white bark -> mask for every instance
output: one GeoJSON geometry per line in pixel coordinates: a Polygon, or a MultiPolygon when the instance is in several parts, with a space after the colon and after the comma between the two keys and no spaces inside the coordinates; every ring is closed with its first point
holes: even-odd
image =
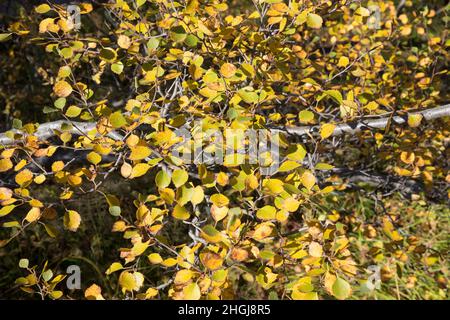
{"type": "MultiPolygon", "coordinates": [[[[344,134],[354,134],[365,129],[384,129],[387,125],[389,121],[390,117],[382,117],[384,118],[362,120],[352,125],[345,123],[336,125],[336,127],[332,135],[336,136],[344,134]]],[[[421,111],[410,113],[409,115],[421,114],[424,120],[428,121],[446,116],[450,116],[450,104],[445,105],[421,111]]],[[[318,126],[302,126],[298,127],[287,127],[283,129],[272,129],[278,132],[286,132],[293,135],[305,135],[312,132],[315,128],[318,129],[318,126]]],[[[403,117],[399,116],[394,116],[391,120],[391,124],[402,124],[407,122],[407,116],[403,117]]]]}
{"type": "MultiPolygon", "coordinates": [[[[34,135],[40,140],[45,140],[56,135],[54,130],[61,130],[61,125],[65,123],[73,125],[69,132],[75,135],[79,135],[86,134],[90,131],[96,128],[96,123],[86,122],[77,122],[62,120],[40,124],[34,135]]],[[[346,123],[336,125],[336,127],[332,135],[336,136],[344,134],[354,134],[365,129],[382,129],[386,127],[389,121],[390,117],[383,117],[385,118],[361,120],[353,125],[346,123]]],[[[450,116],[450,104],[445,105],[421,111],[410,113],[410,115],[419,114],[423,115],[423,119],[428,121],[439,118],[450,116]]],[[[283,129],[270,129],[274,132],[286,132],[293,135],[305,135],[320,127],[317,126],[302,126],[298,127],[287,127],[283,129]]],[[[18,142],[7,137],[5,133],[0,133],[0,145],[11,145],[18,142]]],[[[407,120],[407,116],[403,117],[399,116],[395,116],[391,118],[392,124],[404,124],[407,120]]],[[[115,140],[121,140],[122,136],[116,132],[112,131],[107,136],[115,140]]],[[[19,130],[10,130],[15,133],[24,133],[19,130]]]]}
{"type": "MultiPolygon", "coordinates": [[[[78,122],[70,121],[61,120],[57,121],[40,124],[34,135],[40,140],[46,140],[56,135],[55,130],[61,131],[61,127],[64,123],[73,125],[72,127],[68,132],[75,135],[81,135],[86,134],[90,131],[96,128],[96,123],[86,122],[78,122]]],[[[8,138],[4,132],[0,136],[0,145],[12,145],[18,141],[8,138]]],[[[108,137],[109,137],[115,140],[121,140],[122,136],[116,132],[112,131],[108,133],[108,137]]],[[[16,134],[22,134],[23,132],[19,130],[10,130],[16,134]]]]}

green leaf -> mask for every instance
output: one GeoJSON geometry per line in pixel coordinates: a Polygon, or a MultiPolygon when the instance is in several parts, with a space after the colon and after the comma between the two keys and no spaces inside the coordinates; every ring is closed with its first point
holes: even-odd
{"type": "Polygon", "coordinates": [[[314,119],[314,113],[308,110],[302,110],[299,114],[299,118],[300,122],[305,123],[309,123],[313,121],[314,119]]]}
{"type": "Polygon", "coordinates": [[[186,208],[179,205],[176,205],[172,213],[173,217],[180,220],[185,220],[189,219],[190,215],[189,211],[186,208]]]}
{"type": "Polygon", "coordinates": [[[185,170],[181,169],[176,169],[178,170],[174,170],[172,176],[172,180],[174,184],[177,188],[183,185],[187,182],[188,178],[188,174],[185,170]]]}
{"type": "Polygon", "coordinates": [[[19,119],[15,119],[17,118],[13,119],[13,123],[12,124],[14,129],[18,129],[18,130],[22,128],[22,121],[19,119]]]}
{"type": "Polygon", "coordinates": [[[61,56],[66,59],[68,59],[72,57],[73,55],[73,49],[70,47],[65,47],[67,48],[63,48],[60,52],[61,56]]]}
{"type": "Polygon", "coordinates": [[[49,269],[47,270],[42,273],[42,277],[44,281],[48,282],[53,276],[53,273],[51,269],[49,269]]]}
{"type": "Polygon", "coordinates": [[[170,30],[170,36],[174,42],[182,42],[186,39],[187,35],[185,30],[183,26],[179,25],[179,26],[172,27],[170,30]]]}
{"type": "Polygon", "coordinates": [[[0,217],[6,216],[8,214],[17,206],[15,205],[7,205],[9,206],[5,206],[0,209],[0,217]]]}
{"type": "Polygon", "coordinates": [[[0,36],[0,42],[8,41],[11,37],[12,33],[1,33],[0,36]]]}
{"type": "Polygon", "coordinates": [[[59,232],[57,228],[50,224],[44,224],[44,226],[45,230],[50,237],[55,238],[58,236],[59,232]]]}
{"type": "Polygon", "coordinates": [[[316,170],[330,170],[334,168],[334,166],[326,163],[317,163],[315,167],[316,170]]]}
{"type": "Polygon", "coordinates": [[[275,219],[276,215],[276,208],[272,206],[268,205],[266,205],[258,210],[256,214],[257,218],[261,219],[262,220],[271,220],[275,219]]]}
{"type": "Polygon", "coordinates": [[[117,74],[121,74],[123,72],[124,66],[122,62],[119,61],[114,63],[111,66],[111,71],[117,74]]]}
{"type": "Polygon", "coordinates": [[[322,96],[320,97],[319,97],[318,101],[320,101],[324,96],[328,96],[332,98],[341,105],[343,103],[343,99],[342,95],[339,91],[335,90],[326,90],[322,96]]]}
{"type": "Polygon", "coordinates": [[[309,13],[307,17],[307,23],[308,27],[312,28],[317,29],[322,27],[323,20],[322,17],[316,14],[312,13],[309,13]]]}
{"type": "Polygon", "coordinates": [[[58,111],[57,109],[49,107],[50,106],[44,106],[43,111],[44,114],[52,113],[58,111]]]}
{"type": "Polygon", "coordinates": [[[184,297],[185,300],[199,300],[201,296],[201,292],[199,287],[197,283],[192,283],[188,285],[183,289],[184,297]]]}
{"type": "Polygon", "coordinates": [[[66,98],[60,97],[62,98],[59,98],[54,102],[54,106],[58,109],[63,109],[66,103],[66,98]]]}
{"type": "Polygon", "coordinates": [[[127,124],[127,122],[125,118],[120,111],[115,111],[117,112],[112,113],[109,118],[110,121],[112,126],[115,128],[119,128],[127,124]]]}
{"type": "Polygon", "coordinates": [[[148,49],[153,49],[151,50],[157,49],[159,45],[159,41],[158,39],[153,37],[148,40],[147,45],[148,49]]]}
{"type": "Polygon", "coordinates": [[[113,206],[109,207],[109,213],[113,216],[120,216],[121,212],[121,208],[118,206],[113,206]]]}
{"type": "Polygon", "coordinates": [[[196,47],[198,42],[198,38],[195,36],[191,34],[189,34],[184,41],[188,46],[192,47],[196,47]]]}
{"type": "Polygon", "coordinates": [[[82,109],[76,106],[70,106],[66,111],[66,113],[65,113],[67,117],[72,118],[76,117],[81,113],[82,109]]]}
{"type": "Polygon", "coordinates": [[[107,62],[111,62],[110,63],[114,62],[117,57],[117,55],[116,51],[110,48],[104,48],[100,50],[100,54],[99,55],[101,59],[107,62]]]}
{"type": "Polygon", "coordinates": [[[242,88],[237,92],[240,98],[245,102],[249,104],[255,103],[258,102],[259,97],[257,93],[254,91],[252,91],[248,88],[242,88]]]}
{"type": "Polygon", "coordinates": [[[338,277],[335,281],[332,287],[332,292],[335,297],[340,300],[343,300],[347,298],[351,295],[351,288],[350,284],[343,279],[338,277]]]}
{"type": "Polygon", "coordinates": [[[19,263],[19,267],[22,268],[28,268],[29,264],[29,260],[27,259],[20,259],[19,263]]]}
{"type": "Polygon", "coordinates": [[[300,165],[300,164],[296,162],[291,160],[286,160],[288,161],[283,162],[280,167],[279,166],[278,172],[285,172],[290,171],[299,167],[300,165]]]}
{"type": "Polygon", "coordinates": [[[136,3],[137,8],[141,7],[144,3],[145,5],[146,0],[137,0],[136,3]]]}
{"type": "Polygon", "coordinates": [[[164,170],[162,170],[158,172],[155,178],[156,185],[161,189],[168,187],[170,183],[171,179],[170,175],[164,170]]]}

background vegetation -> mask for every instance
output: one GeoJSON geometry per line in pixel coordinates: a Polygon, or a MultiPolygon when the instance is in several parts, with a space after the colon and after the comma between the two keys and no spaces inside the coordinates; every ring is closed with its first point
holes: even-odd
{"type": "Polygon", "coordinates": [[[77,3],[81,11],[81,28],[77,31],[62,1],[32,2],[4,1],[0,8],[0,133],[0,222],[0,298],[5,299],[206,299],[448,299],[449,139],[448,111],[433,119],[419,113],[449,104],[448,80],[448,5],[446,1],[322,1],[118,0],[77,3]],[[176,128],[186,128],[194,134],[201,129],[273,129],[281,138],[281,167],[273,176],[262,176],[257,164],[193,165],[184,163],[172,155],[176,128]],[[67,266],[81,266],[82,290],[69,290],[65,285],[67,266]],[[355,125],[378,119],[389,119],[383,128],[366,127],[357,132],[338,134],[339,124],[355,125]],[[379,267],[381,284],[376,289],[369,286],[370,266],[379,267]],[[40,128],[55,120],[65,120],[43,138],[40,128]],[[87,130],[78,130],[80,123],[94,124],[87,130]]]}

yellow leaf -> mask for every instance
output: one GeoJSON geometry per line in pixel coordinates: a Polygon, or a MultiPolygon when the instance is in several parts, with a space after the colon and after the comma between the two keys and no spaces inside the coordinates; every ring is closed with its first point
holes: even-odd
{"type": "Polygon", "coordinates": [[[186,171],[186,170],[181,169],[177,169],[173,171],[172,176],[172,180],[174,184],[177,188],[185,184],[188,180],[188,174],[186,171]]]}
{"type": "Polygon", "coordinates": [[[401,151],[400,157],[401,161],[407,164],[411,164],[414,163],[415,158],[415,154],[413,152],[409,152],[403,151],[402,153],[401,151]]]}
{"type": "Polygon", "coordinates": [[[175,284],[177,285],[184,284],[190,281],[193,275],[192,271],[190,270],[184,269],[179,271],[178,271],[175,276],[174,283],[175,284]]]}
{"type": "Polygon", "coordinates": [[[324,279],[324,286],[327,292],[331,295],[333,294],[332,291],[332,287],[334,283],[336,280],[336,276],[327,271],[325,274],[324,279]]]}
{"type": "Polygon", "coordinates": [[[339,60],[337,66],[340,67],[347,67],[349,64],[349,58],[345,56],[341,56],[339,60]]]}
{"type": "Polygon", "coordinates": [[[291,160],[286,160],[288,161],[283,162],[279,168],[278,171],[281,172],[285,172],[290,171],[294,169],[299,167],[300,165],[300,164],[296,162],[291,160]]]}
{"type": "Polygon", "coordinates": [[[15,171],[18,171],[25,167],[25,166],[27,163],[28,162],[24,159],[20,160],[22,161],[19,161],[14,168],[15,171]]]}
{"type": "Polygon", "coordinates": [[[133,291],[137,291],[142,287],[144,280],[144,279],[143,275],[139,272],[133,272],[133,273],[126,271],[125,271],[120,274],[119,279],[119,284],[122,288],[122,292],[133,291]]]}
{"type": "Polygon", "coordinates": [[[235,75],[237,69],[233,64],[227,63],[225,63],[221,66],[220,70],[221,74],[226,78],[229,78],[235,75]]]}
{"type": "Polygon", "coordinates": [[[336,125],[335,124],[327,123],[328,124],[323,124],[320,129],[320,135],[322,139],[325,139],[329,137],[333,134],[334,130],[336,127],[336,125]]]}
{"type": "Polygon", "coordinates": [[[309,246],[309,255],[313,257],[322,257],[323,251],[322,246],[318,243],[314,241],[312,241],[309,246]]]}
{"type": "Polygon", "coordinates": [[[357,14],[363,17],[367,17],[370,16],[370,12],[367,8],[363,7],[359,7],[355,12],[357,14]]]}
{"type": "Polygon", "coordinates": [[[28,169],[24,169],[15,176],[15,182],[21,186],[25,185],[27,183],[32,180],[33,176],[32,172],[28,169]]]}
{"type": "Polygon", "coordinates": [[[41,212],[40,208],[36,207],[33,207],[27,214],[25,218],[25,220],[31,223],[36,221],[40,218],[41,214],[41,212]]]}
{"type": "Polygon", "coordinates": [[[163,260],[161,256],[159,256],[161,255],[157,253],[153,253],[149,255],[148,258],[150,262],[150,263],[155,264],[159,264],[163,262],[163,260]]]}
{"type": "Polygon", "coordinates": [[[257,177],[253,174],[249,174],[245,179],[245,184],[248,189],[253,190],[257,189],[259,186],[259,181],[257,177]]]}
{"type": "Polygon", "coordinates": [[[315,29],[321,28],[322,26],[323,21],[322,17],[316,14],[312,13],[308,14],[306,22],[307,22],[308,27],[315,29]]]}
{"type": "Polygon", "coordinates": [[[201,236],[207,241],[212,243],[216,243],[221,241],[222,239],[222,235],[214,226],[210,225],[207,225],[202,228],[201,236]]]}
{"type": "Polygon", "coordinates": [[[4,187],[0,187],[0,201],[7,200],[11,199],[13,194],[12,190],[4,187]]]}
{"type": "Polygon", "coordinates": [[[95,284],[93,284],[88,288],[86,289],[84,294],[86,299],[91,300],[105,300],[102,295],[101,292],[101,287],[95,284]]]}
{"type": "Polygon", "coordinates": [[[413,128],[419,127],[423,118],[424,117],[420,114],[410,114],[409,116],[408,114],[408,119],[407,121],[409,126],[413,128]]]}
{"type": "Polygon", "coordinates": [[[216,222],[220,221],[226,217],[229,210],[229,208],[225,206],[223,207],[219,207],[213,204],[211,207],[211,214],[213,218],[216,222]]]}
{"type": "MultiPolygon", "coordinates": [[[[146,174],[151,167],[151,166],[146,163],[137,163],[132,169],[130,177],[131,179],[135,178],[140,177],[146,174]]],[[[121,174],[124,175],[125,171],[121,174]]],[[[121,171],[122,173],[122,170],[121,171]]]]}
{"type": "Polygon", "coordinates": [[[247,250],[240,248],[236,247],[232,250],[231,254],[231,258],[236,261],[243,262],[241,261],[246,261],[248,258],[249,254],[247,250]]]}
{"type": "Polygon", "coordinates": [[[133,168],[129,163],[125,162],[124,162],[120,169],[121,175],[125,178],[129,178],[132,174],[133,168]]]}
{"type": "Polygon", "coordinates": [[[133,148],[131,148],[131,153],[129,157],[129,159],[135,161],[144,159],[150,156],[151,154],[151,149],[145,146],[137,146],[133,148]]]}
{"type": "Polygon", "coordinates": [[[87,155],[87,160],[91,163],[95,165],[96,165],[101,162],[102,158],[99,154],[93,151],[87,155]]]}
{"type": "Polygon", "coordinates": [[[335,297],[340,300],[343,300],[347,298],[351,295],[352,291],[350,286],[348,282],[347,283],[344,279],[337,277],[332,287],[332,292],[335,297]]]}
{"type": "Polygon", "coordinates": [[[213,204],[219,207],[227,206],[229,204],[229,200],[225,195],[221,194],[215,194],[211,196],[210,199],[213,204]]]}
{"type": "Polygon", "coordinates": [[[134,244],[131,250],[134,256],[138,256],[144,253],[145,251],[149,246],[149,241],[143,242],[139,241],[135,243],[134,244]]]}
{"type": "Polygon", "coordinates": [[[185,220],[189,219],[190,215],[189,211],[185,208],[179,205],[176,205],[172,213],[172,216],[177,219],[181,220],[185,220]]]}
{"type": "Polygon", "coordinates": [[[167,258],[169,259],[165,259],[161,264],[166,267],[172,267],[176,265],[177,264],[177,260],[173,258],[167,258]]]}
{"type": "Polygon", "coordinates": [[[193,193],[190,202],[194,205],[200,204],[204,199],[204,192],[202,187],[201,186],[197,186],[193,189],[193,193]]]}
{"type": "Polygon", "coordinates": [[[301,181],[304,186],[309,190],[313,189],[312,188],[316,183],[316,179],[314,175],[308,170],[307,170],[302,174],[301,179],[301,181]]]}
{"type": "Polygon", "coordinates": [[[78,212],[77,212],[73,210],[67,210],[64,216],[64,224],[65,228],[73,232],[74,232],[79,228],[81,221],[81,217],[78,212]]]}
{"type": "Polygon", "coordinates": [[[158,295],[158,290],[154,288],[148,288],[143,296],[144,299],[150,299],[158,295]]]}
{"type": "Polygon", "coordinates": [[[80,115],[82,109],[74,105],[70,106],[69,107],[66,111],[66,116],[70,118],[74,118],[80,115]]]}
{"type": "Polygon", "coordinates": [[[192,283],[188,285],[183,289],[183,298],[186,300],[199,300],[201,296],[201,292],[199,287],[197,283],[192,283]]]}
{"type": "Polygon", "coordinates": [[[202,252],[200,255],[200,260],[204,266],[210,270],[214,270],[218,269],[223,266],[223,261],[222,257],[218,254],[213,252],[207,251],[206,252],[202,252]]]}
{"type": "Polygon", "coordinates": [[[53,172],[57,172],[61,171],[64,167],[64,162],[60,161],[55,161],[52,165],[52,170],[53,172]]]}
{"type": "Polygon", "coordinates": [[[274,226],[274,224],[270,222],[265,222],[256,226],[253,234],[253,238],[258,241],[262,241],[263,240],[272,234],[274,226]]]}
{"type": "Polygon", "coordinates": [[[295,300],[318,300],[318,294],[315,292],[307,292],[305,293],[297,290],[293,290],[292,293],[292,299],[295,300]]]}
{"type": "Polygon", "coordinates": [[[120,47],[124,49],[128,49],[131,45],[131,40],[128,36],[124,35],[120,35],[118,38],[118,42],[117,40],[119,47],[120,47]]]}
{"type": "Polygon", "coordinates": [[[283,185],[285,184],[280,180],[278,179],[267,179],[269,180],[265,180],[263,184],[265,188],[269,189],[271,193],[278,194],[284,191],[283,185]]]}
{"type": "Polygon", "coordinates": [[[105,274],[108,275],[116,271],[123,269],[123,267],[121,263],[115,262],[114,263],[113,262],[107,270],[106,270],[105,274]]]}
{"type": "Polygon", "coordinates": [[[205,34],[209,36],[213,36],[214,35],[204,24],[201,20],[197,20],[199,21],[197,22],[199,30],[205,34]]]}
{"type": "Polygon", "coordinates": [[[113,128],[119,128],[126,125],[127,123],[127,122],[124,116],[120,111],[116,111],[109,116],[109,120],[113,128]]]}
{"type": "Polygon", "coordinates": [[[258,210],[256,214],[257,218],[261,219],[262,220],[271,220],[275,219],[276,215],[276,208],[272,206],[268,205],[265,206],[259,209],[258,210]]]}
{"type": "Polygon", "coordinates": [[[6,158],[8,159],[0,159],[0,172],[4,172],[10,170],[13,166],[13,164],[10,159],[6,158]]]}
{"type": "Polygon", "coordinates": [[[9,205],[2,207],[0,210],[0,217],[2,217],[7,215],[17,206],[15,205],[9,205]]]}
{"type": "Polygon", "coordinates": [[[297,211],[298,207],[299,207],[300,203],[299,201],[291,197],[287,198],[286,198],[283,203],[283,209],[287,210],[289,212],[293,212],[297,211]]]}
{"type": "Polygon", "coordinates": [[[54,93],[59,97],[65,97],[69,96],[72,92],[73,90],[70,84],[67,82],[63,80],[61,80],[56,83],[53,88],[54,93]]]}
{"type": "Polygon", "coordinates": [[[34,8],[37,13],[44,14],[51,10],[51,7],[47,4],[41,4],[34,8]]]}
{"type": "Polygon", "coordinates": [[[314,113],[308,110],[304,110],[300,111],[298,116],[300,121],[300,122],[305,123],[310,123],[314,121],[314,113]]]}

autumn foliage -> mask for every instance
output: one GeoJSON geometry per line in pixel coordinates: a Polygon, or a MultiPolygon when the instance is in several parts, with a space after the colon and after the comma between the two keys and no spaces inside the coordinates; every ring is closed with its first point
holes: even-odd
{"type": "Polygon", "coordinates": [[[0,104],[2,108],[0,143],[0,270],[8,268],[10,276],[1,286],[16,288],[3,295],[25,298],[152,299],[292,299],[407,298],[417,288],[417,298],[446,298],[447,272],[448,182],[449,102],[448,83],[449,48],[446,1],[255,0],[249,1],[193,0],[109,0],[102,4],[78,3],[79,21],[69,14],[66,5],[43,2],[33,8],[18,8],[13,15],[5,15],[0,37],[0,104]],[[179,154],[192,152],[196,146],[217,154],[219,147],[204,132],[238,132],[233,151],[246,150],[249,141],[241,134],[247,130],[267,130],[279,153],[262,152],[259,163],[250,162],[247,156],[225,158],[219,163],[186,160],[179,154]],[[65,265],[82,264],[82,291],[65,289],[65,265]],[[182,145],[178,131],[188,132],[193,139],[182,145]],[[276,165],[276,170],[267,175],[260,170],[276,165]],[[378,278],[369,278],[378,267],[378,278]]]}

